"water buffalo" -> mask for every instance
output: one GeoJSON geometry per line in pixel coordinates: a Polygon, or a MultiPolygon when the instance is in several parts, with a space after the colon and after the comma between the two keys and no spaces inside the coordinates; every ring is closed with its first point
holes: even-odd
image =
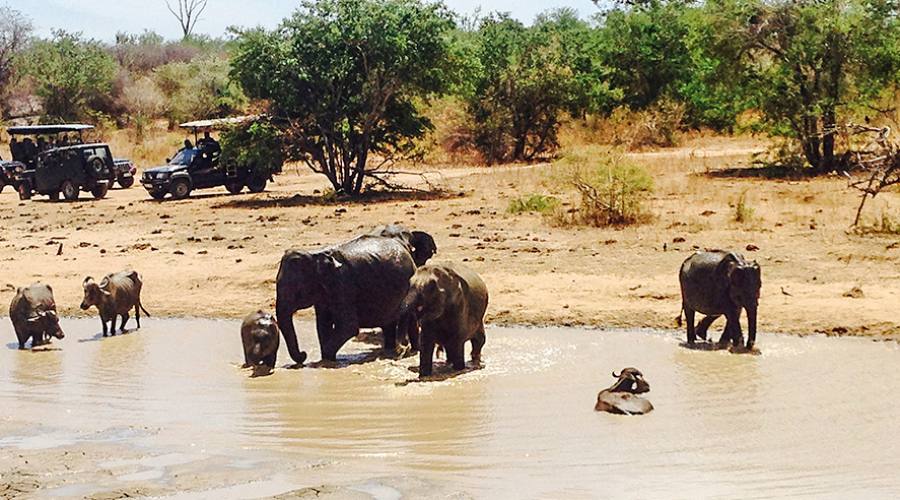
{"type": "Polygon", "coordinates": [[[747,261],[739,253],[716,250],[717,251],[697,252],[684,261],[679,274],[682,298],[682,306],[687,324],[687,342],[693,345],[698,335],[705,340],[708,327],[721,315],[725,315],[727,319],[725,330],[719,341],[720,345],[726,345],[730,340],[735,347],[743,347],[743,335],[741,331],[740,318],[742,308],[747,311],[749,333],[746,347],[751,350],[755,343],[757,330],[757,314],[761,283],[761,267],[754,261],[747,261]],[[695,330],[694,320],[696,311],[706,315],[695,330]]]}
{"type": "Polygon", "coordinates": [[[635,368],[626,368],[618,375],[612,372],[612,376],[618,380],[610,387],[601,391],[598,395],[594,410],[623,415],[639,415],[648,413],[653,410],[653,405],[647,400],[636,395],[649,392],[650,387],[639,370],[635,368]]]}
{"type": "Polygon", "coordinates": [[[241,336],[243,345],[245,361],[244,368],[254,368],[254,376],[271,372],[275,365],[280,333],[275,318],[270,314],[258,311],[245,317],[241,327],[241,336]]]}
{"type": "Polygon", "coordinates": [[[32,348],[49,343],[52,336],[61,339],[65,336],[59,325],[52,288],[44,284],[37,283],[23,288],[19,288],[10,305],[9,314],[18,338],[19,349],[25,349],[25,345],[30,337],[32,340],[32,348]]]}
{"type": "Polygon", "coordinates": [[[423,378],[432,374],[433,355],[436,343],[444,348],[448,360],[457,371],[465,368],[464,347],[466,342],[472,341],[472,362],[479,363],[485,339],[484,318],[488,303],[488,292],[485,283],[475,272],[462,265],[441,263],[420,267],[410,281],[409,290],[401,306],[402,325],[417,321],[421,330],[418,342],[420,360],[419,375],[423,378]]]}
{"type": "Polygon", "coordinates": [[[299,349],[292,316],[298,310],[314,307],[316,316],[316,328],[323,360],[334,361],[340,348],[363,328],[381,328],[384,334],[384,349],[389,352],[396,350],[397,330],[400,303],[405,296],[416,267],[409,243],[400,238],[366,234],[341,244],[316,251],[288,250],[281,259],[276,282],[276,317],[291,356],[296,364],[304,363],[308,355],[299,349]]]}
{"type": "Polygon", "coordinates": [[[122,316],[121,329],[124,333],[130,310],[134,307],[137,326],[140,329],[140,313],[151,315],[142,307],[141,300],[142,281],[137,271],[123,271],[106,275],[99,284],[91,277],[86,277],[83,282],[84,298],[80,306],[82,310],[87,310],[92,306],[96,306],[100,314],[104,338],[110,333],[116,335],[116,322],[117,316],[122,316]],[[111,323],[108,329],[107,322],[111,323]]]}

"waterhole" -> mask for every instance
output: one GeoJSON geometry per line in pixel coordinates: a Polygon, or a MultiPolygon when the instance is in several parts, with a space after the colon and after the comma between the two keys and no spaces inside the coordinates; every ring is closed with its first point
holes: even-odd
{"type": "MultiPolygon", "coordinates": [[[[290,361],[283,344],[274,374],[253,379],[240,367],[242,359],[238,322],[184,319],[144,319],[144,329],[112,338],[100,338],[98,320],[64,320],[67,336],[45,352],[17,352],[11,327],[5,318],[0,329],[0,414],[7,430],[0,433],[0,451],[7,454],[58,448],[75,449],[92,442],[108,442],[142,451],[141,459],[110,457],[92,464],[112,486],[137,481],[150,486],[173,481],[172,471],[191,463],[198,478],[221,470],[252,471],[256,480],[235,485],[223,478],[184,494],[248,497],[276,495],[292,489],[324,484],[348,487],[347,492],[374,498],[400,498],[406,485],[477,498],[701,497],[900,496],[900,401],[900,350],[896,344],[849,339],[760,335],[761,356],[687,350],[675,332],[585,330],[562,328],[488,328],[483,367],[429,382],[416,383],[416,358],[382,359],[373,355],[374,346],[352,341],[342,350],[337,367],[284,368],[290,361]],[[628,366],[640,368],[649,382],[655,411],[642,418],[595,413],[596,393],[613,382],[610,372],[628,366]]],[[[319,360],[312,324],[298,323],[302,347],[319,360]]],[[[83,486],[73,477],[57,493],[86,494],[95,485],[87,474],[83,486]]]]}

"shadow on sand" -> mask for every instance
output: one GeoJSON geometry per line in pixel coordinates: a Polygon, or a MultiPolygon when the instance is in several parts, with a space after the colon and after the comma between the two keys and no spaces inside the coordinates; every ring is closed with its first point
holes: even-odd
{"type": "Polygon", "coordinates": [[[212,209],[229,208],[257,209],[264,208],[284,208],[308,206],[312,205],[317,206],[341,205],[349,201],[365,203],[384,203],[408,201],[427,201],[461,197],[465,193],[452,193],[442,190],[430,190],[426,191],[414,190],[402,190],[398,191],[377,191],[366,193],[352,199],[338,198],[333,199],[317,195],[306,195],[296,194],[289,196],[270,195],[264,198],[240,199],[235,199],[212,205],[212,209]]]}

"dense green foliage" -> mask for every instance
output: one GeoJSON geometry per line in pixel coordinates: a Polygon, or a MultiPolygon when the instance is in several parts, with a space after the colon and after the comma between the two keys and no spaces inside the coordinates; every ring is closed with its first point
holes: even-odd
{"type": "Polygon", "coordinates": [[[256,120],[244,124],[238,125],[222,133],[220,140],[222,151],[220,160],[222,164],[231,165],[252,166],[259,172],[267,176],[280,170],[284,162],[282,133],[280,129],[270,122],[265,120],[256,120]]]}
{"type": "Polygon", "coordinates": [[[821,172],[844,166],[851,141],[839,131],[848,122],[888,123],[900,97],[900,0],[622,0],[586,19],[567,9],[546,12],[529,25],[501,13],[467,19],[453,16],[442,4],[416,0],[308,0],[276,29],[236,31],[231,42],[198,36],[171,42],[154,33],[119,34],[112,46],[60,31],[49,39],[30,38],[30,20],[7,6],[0,10],[0,104],[40,101],[44,120],[115,118],[120,126],[131,125],[139,132],[152,121],[164,117],[171,126],[186,119],[219,117],[261,109],[278,119],[287,158],[301,160],[328,177],[338,194],[356,195],[370,182],[384,182],[383,170],[395,160],[421,153],[423,147],[441,148],[450,155],[476,153],[486,163],[533,160],[557,155],[560,127],[568,121],[601,122],[604,117],[628,117],[631,139],[619,143],[657,147],[674,144],[680,131],[690,128],[761,131],[787,140],[790,164],[806,164],[821,172]],[[452,114],[432,103],[454,106],[452,114]]]}
{"type": "Polygon", "coordinates": [[[416,102],[448,88],[449,44],[447,34],[453,25],[444,7],[415,0],[322,0],[317,2],[304,2],[301,8],[277,30],[270,32],[257,30],[244,33],[240,38],[233,62],[233,73],[250,96],[269,101],[272,113],[290,124],[292,157],[304,160],[314,170],[327,176],[337,193],[348,195],[360,194],[368,177],[377,179],[379,166],[412,150],[413,140],[422,136],[431,124],[417,109],[416,102]],[[373,154],[379,157],[370,163],[373,154]]]}
{"type": "Polygon", "coordinates": [[[531,160],[557,148],[557,133],[563,113],[579,116],[591,108],[592,98],[605,97],[605,84],[599,75],[590,51],[592,33],[588,23],[578,19],[573,11],[561,10],[539,17],[531,29],[505,15],[487,17],[475,33],[474,54],[477,64],[468,105],[475,125],[473,134],[475,145],[488,163],[531,160]]]}
{"type": "Polygon", "coordinates": [[[99,42],[83,38],[80,34],[74,34],[56,30],[51,40],[41,40],[34,43],[27,55],[23,59],[25,72],[34,79],[37,94],[42,98],[46,115],[52,120],[77,120],[87,116],[87,111],[93,103],[100,101],[111,89],[116,70],[116,63],[99,42]]]}

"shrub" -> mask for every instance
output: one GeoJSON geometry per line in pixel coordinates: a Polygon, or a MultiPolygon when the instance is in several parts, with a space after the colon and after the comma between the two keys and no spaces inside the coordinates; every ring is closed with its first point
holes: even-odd
{"type": "Polygon", "coordinates": [[[580,197],[578,208],[571,214],[562,216],[563,222],[590,225],[599,227],[628,225],[647,221],[649,217],[644,205],[653,190],[653,179],[643,167],[626,161],[618,156],[596,147],[590,147],[566,153],[557,163],[563,170],[562,174],[563,182],[577,191],[580,197]]]}
{"type": "Polygon", "coordinates": [[[510,200],[507,210],[507,212],[512,214],[531,213],[535,213],[546,214],[551,213],[559,207],[560,203],[558,198],[551,196],[539,194],[530,194],[510,200]]]}
{"type": "Polygon", "coordinates": [[[747,193],[745,190],[739,197],[737,201],[734,205],[734,213],[733,218],[735,222],[742,223],[748,222],[752,220],[755,212],[753,208],[748,205],[747,200],[747,193]]]}
{"type": "Polygon", "coordinates": [[[268,175],[281,171],[284,160],[282,136],[279,129],[267,121],[261,120],[238,125],[225,132],[221,136],[222,155],[220,161],[224,164],[251,166],[268,175]]]}

